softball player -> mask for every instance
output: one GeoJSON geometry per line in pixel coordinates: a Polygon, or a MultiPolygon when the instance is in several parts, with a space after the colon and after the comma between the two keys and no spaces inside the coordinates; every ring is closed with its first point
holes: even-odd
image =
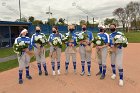
{"type": "Polygon", "coordinates": [[[74,69],[74,73],[76,73],[76,34],[74,32],[75,28],[74,25],[69,25],[68,27],[69,31],[70,32],[66,33],[72,36],[72,42],[66,42],[66,47],[67,47],[65,51],[66,59],[65,65],[66,71],[67,74],[68,72],[68,66],[70,61],[70,57],[72,57],[73,65],[74,69]],[[72,50],[70,50],[71,47],[72,50]]]}
{"type": "Polygon", "coordinates": [[[116,77],[116,64],[118,66],[119,74],[120,78],[119,83],[120,86],[123,86],[124,82],[123,84],[123,70],[122,63],[123,57],[122,59],[123,55],[122,46],[116,47],[114,45],[112,41],[115,36],[119,34],[123,34],[120,32],[116,31],[116,25],[115,24],[111,24],[110,27],[111,34],[110,35],[110,48],[115,51],[112,51],[111,56],[111,64],[113,75],[110,77],[113,79],[117,78],[116,77]]]}
{"type": "Polygon", "coordinates": [[[31,78],[32,80],[32,78],[29,73],[29,68],[30,56],[25,52],[32,49],[31,42],[30,43],[30,38],[25,35],[28,33],[26,29],[23,30],[22,30],[19,37],[15,39],[14,45],[15,44],[16,44],[22,41],[24,41],[24,42],[29,44],[29,48],[22,51],[21,55],[17,54],[19,65],[19,84],[22,84],[23,82],[22,76],[23,70],[25,67],[26,69],[26,78],[30,80],[31,78]]]}
{"type": "MultiPolygon", "coordinates": [[[[87,62],[88,70],[88,76],[91,76],[90,70],[91,66],[91,55],[92,51],[90,52],[86,51],[86,50],[84,43],[83,45],[81,41],[79,48],[81,59],[82,70],[81,75],[82,77],[85,73],[85,62],[87,62]]],[[[92,42],[93,38],[92,32],[87,31],[86,29],[86,25],[83,25],[82,27],[82,31],[86,33],[88,36],[88,42],[85,43],[88,43],[89,47],[91,44],[91,40],[92,42]]]]}
{"type": "Polygon", "coordinates": [[[105,78],[106,70],[106,61],[108,50],[109,40],[110,42],[109,37],[109,35],[105,32],[105,28],[106,27],[102,26],[100,28],[100,32],[96,35],[99,36],[104,40],[104,44],[106,45],[100,46],[96,46],[96,50],[98,57],[97,55],[99,67],[99,72],[95,75],[98,76],[96,75],[101,75],[100,79],[104,79],[105,78]]]}
{"type": "Polygon", "coordinates": [[[53,33],[51,34],[50,35],[48,39],[48,41],[49,41],[51,46],[50,49],[50,56],[52,56],[52,54],[55,50],[56,52],[56,54],[57,58],[55,58],[51,57],[51,61],[53,73],[53,75],[57,75],[55,73],[55,60],[57,63],[57,72],[59,76],[60,74],[60,62],[61,52],[61,48],[57,47],[55,47],[51,44],[52,40],[56,37],[60,37],[58,38],[62,39],[62,34],[58,32],[58,29],[55,25],[52,29],[53,33]]]}
{"type": "Polygon", "coordinates": [[[35,36],[37,36],[43,34],[42,32],[41,34],[41,30],[39,26],[36,26],[36,33],[32,35],[31,42],[34,47],[34,51],[37,63],[39,72],[39,75],[42,75],[41,64],[42,64],[44,68],[45,74],[47,77],[48,73],[46,63],[45,54],[45,50],[44,46],[38,46],[35,42],[35,36]]]}

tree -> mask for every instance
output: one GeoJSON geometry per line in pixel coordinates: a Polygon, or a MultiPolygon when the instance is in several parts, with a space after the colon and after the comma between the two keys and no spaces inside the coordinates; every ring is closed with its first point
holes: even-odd
{"type": "Polygon", "coordinates": [[[84,20],[81,20],[80,22],[80,26],[81,25],[88,23],[84,20]]]}
{"type": "Polygon", "coordinates": [[[123,27],[123,31],[125,31],[126,18],[126,13],[124,8],[118,8],[113,11],[113,15],[118,17],[118,20],[122,23],[123,27]]]}
{"type": "Polygon", "coordinates": [[[32,16],[30,16],[28,20],[30,21],[28,22],[34,22],[35,18],[32,16]]]}
{"type": "Polygon", "coordinates": [[[56,23],[56,18],[50,18],[52,19],[48,19],[47,24],[50,25],[55,25],[56,23]]]}
{"type": "Polygon", "coordinates": [[[31,23],[34,25],[42,25],[43,24],[42,20],[35,20],[31,23]]]}
{"type": "Polygon", "coordinates": [[[27,22],[27,19],[24,17],[22,17],[20,21],[20,19],[15,20],[18,22],[27,22]]]}
{"type": "Polygon", "coordinates": [[[108,25],[113,23],[117,25],[119,25],[118,22],[119,21],[114,18],[106,18],[104,21],[104,25],[108,25]]]}

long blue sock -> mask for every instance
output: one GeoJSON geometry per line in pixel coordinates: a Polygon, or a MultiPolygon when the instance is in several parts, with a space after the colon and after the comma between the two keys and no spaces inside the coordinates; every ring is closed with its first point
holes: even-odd
{"type": "Polygon", "coordinates": [[[57,70],[60,70],[60,62],[57,62],[57,70]]]}
{"type": "Polygon", "coordinates": [[[111,65],[113,74],[116,74],[116,69],[115,65],[111,65]]]}
{"type": "Polygon", "coordinates": [[[123,69],[119,69],[119,75],[121,80],[123,80],[123,69]]]}
{"type": "Polygon", "coordinates": [[[38,70],[41,71],[41,63],[37,63],[38,65],[38,70]]]}
{"type": "Polygon", "coordinates": [[[65,67],[67,71],[68,69],[69,62],[65,62],[65,67]]]}
{"type": "Polygon", "coordinates": [[[85,70],[85,61],[81,61],[82,68],[82,72],[86,71],[85,70]]]}
{"type": "Polygon", "coordinates": [[[51,62],[52,66],[52,70],[55,71],[55,62],[51,62]]]}
{"type": "Polygon", "coordinates": [[[23,70],[19,70],[19,79],[22,80],[22,76],[23,70]]]}
{"type": "Polygon", "coordinates": [[[73,62],[73,66],[75,70],[76,68],[76,62],[73,62]]]}
{"type": "Polygon", "coordinates": [[[87,62],[88,67],[88,71],[90,74],[91,62],[87,62]]]}
{"type": "Polygon", "coordinates": [[[99,64],[99,68],[101,74],[102,72],[102,64],[99,64]]]}
{"type": "Polygon", "coordinates": [[[30,66],[26,67],[26,76],[29,76],[29,67],[30,66]]]}
{"type": "Polygon", "coordinates": [[[47,71],[47,67],[46,64],[47,63],[43,64],[44,70],[45,71],[47,71]]]}
{"type": "Polygon", "coordinates": [[[103,75],[107,74],[106,73],[106,65],[103,65],[103,75]]]}

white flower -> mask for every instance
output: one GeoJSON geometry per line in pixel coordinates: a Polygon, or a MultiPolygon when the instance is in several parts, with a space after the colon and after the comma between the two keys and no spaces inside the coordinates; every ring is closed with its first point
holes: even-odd
{"type": "Polygon", "coordinates": [[[97,40],[96,43],[97,45],[101,45],[101,41],[99,40],[97,40]]]}
{"type": "Polygon", "coordinates": [[[25,45],[24,41],[21,41],[19,44],[19,46],[21,46],[25,45]]]}
{"type": "Polygon", "coordinates": [[[42,38],[43,36],[42,35],[38,35],[38,38],[42,38]]]}
{"type": "Polygon", "coordinates": [[[117,39],[122,37],[122,35],[117,35],[113,38],[117,39]]]}
{"type": "Polygon", "coordinates": [[[35,41],[36,41],[40,38],[38,36],[35,36],[35,41]]]}
{"type": "Polygon", "coordinates": [[[45,40],[41,38],[42,39],[40,39],[42,43],[45,43],[45,40]]]}

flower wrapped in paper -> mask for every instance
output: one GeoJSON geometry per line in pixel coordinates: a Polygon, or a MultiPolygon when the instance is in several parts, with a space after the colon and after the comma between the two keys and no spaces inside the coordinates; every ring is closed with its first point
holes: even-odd
{"type": "Polygon", "coordinates": [[[85,48],[87,52],[91,52],[92,50],[91,44],[88,38],[88,34],[84,32],[80,32],[82,33],[77,34],[77,43],[79,43],[85,46],[85,48]]]}
{"type": "Polygon", "coordinates": [[[113,41],[113,43],[116,47],[121,46],[125,48],[126,46],[127,48],[128,42],[128,41],[126,37],[124,36],[126,35],[120,34],[118,35],[117,35],[114,37],[112,43],[113,41]]]}
{"type": "Polygon", "coordinates": [[[39,35],[34,37],[36,38],[34,39],[37,46],[45,46],[48,42],[46,36],[43,34],[39,35]]]}
{"type": "Polygon", "coordinates": [[[104,44],[104,40],[99,36],[98,36],[94,38],[93,42],[95,46],[103,46],[104,44]]]}
{"type": "Polygon", "coordinates": [[[26,50],[24,49],[27,49],[29,46],[29,44],[24,42],[25,41],[21,41],[21,42],[14,44],[13,47],[14,52],[20,55],[21,55],[22,52],[26,50]]]}

